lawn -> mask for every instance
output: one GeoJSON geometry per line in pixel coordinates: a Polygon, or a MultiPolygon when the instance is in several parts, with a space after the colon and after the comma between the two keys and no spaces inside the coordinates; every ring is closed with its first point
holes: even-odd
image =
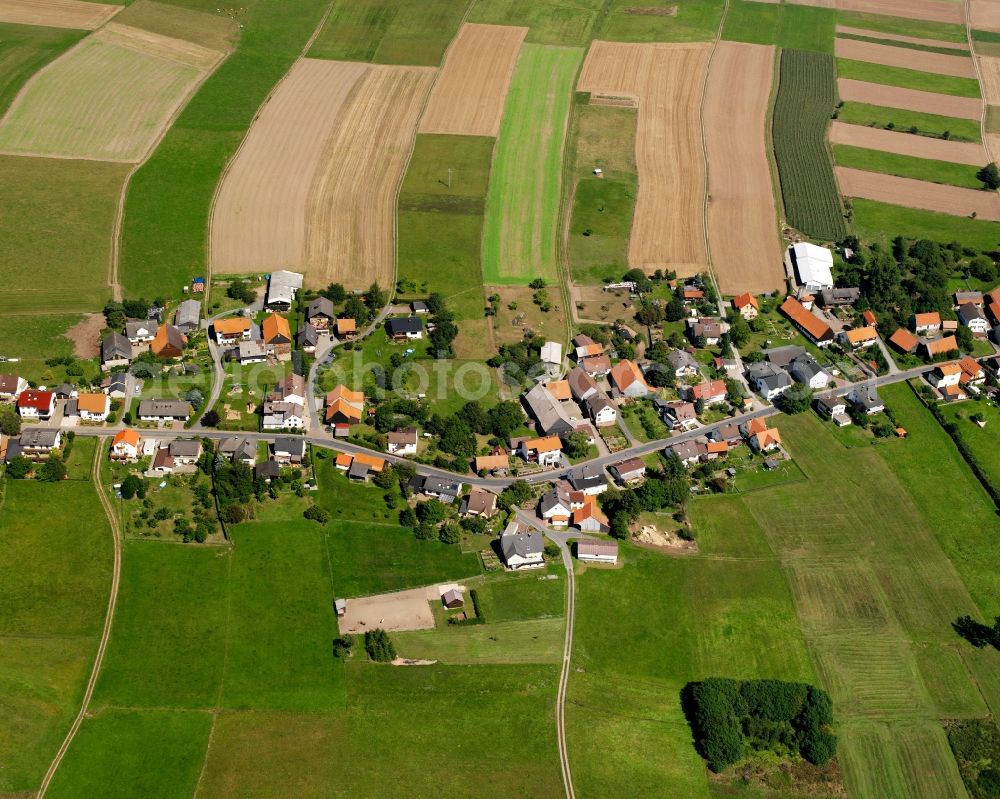
{"type": "Polygon", "coordinates": [[[599,21],[594,38],[607,41],[644,42],[696,42],[712,40],[718,29],[724,6],[724,0],[683,0],[671,4],[676,11],[672,14],[662,14],[663,3],[658,0],[611,0],[599,21]]]}
{"type": "Polygon", "coordinates": [[[837,22],[842,25],[882,32],[921,38],[939,39],[964,44],[968,43],[964,26],[952,24],[928,21],[900,16],[887,16],[864,13],[840,11],[837,15],[837,22]]]}
{"type": "Polygon", "coordinates": [[[525,574],[507,573],[487,579],[483,584],[476,586],[481,612],[489,623],[561,617],[564,612],[566,585],[561,568],[550,567],[543,573],[529,573],[525,574]],[[547,579],[554,575],[558,579],[547,579]]]}
{"type": "Polygon", "coordinates": [[[0,513],[0,706],[5,709],[0,715],[0,793],[34,792],[77,711],[104,621],[112,570],[112,537],[91,481],[69,480],[59,484],[6,480],[0,513]]]}
{"type": "Polygon", "coordinates": [[[438,629],[396,633],[392,635],[399,657],[436,660],[446,665],[489,664],[556,664],[561,663],[565,633],[565,624],[561,618],[552,618],[465,626],[446,625],[438,629]]]}
{"type": "Polygon", "coordinates": [[[0,280],[5,286],[2,313],[51,311],[61,313],[99,310],[110,295],[108,280],[115,212],[128,165],[77,160],[0,156],[0,183],[6,188],[0,197],[0,237],[4,242],[0,257],[0,280]],[[30,264],[32,274],[43,279],[24,280],[26,264],[30,264]]]}
{"type": "Polygon", "coordinates": [[[908,208],[862,199],[853,199],[852,204],[854,212],[853,224],[856,234],[863,239],[887,241],[898,235],[914,239],[924,238],[944,243],[959,241],[965,246],[985,251],[994,251],[1000,242],[1000,223],[971,219],[945,214],[908,208]]]}
{"type": "Polygon", "coordinates": [[[636,109],[576,104],[570,139],[573,155],[569,177],[575,184],[568,242],[568,258],[571,275],[576,283],[598,285],[605,278],[619,279],[627,269],[627,250],[638,184],[638,177],[635,159],[636,109]],[[602,168],[601,178],[593,174],[594,168],[602,168]]]}
{"type": "Polygon", "coordinates": [[[914,128],[921,134],[961,141],[979,142],[981,138],[980,126],[977,120],[970,120],[871,105],[862,103],[845,102],[837,113],[837,118],[842,122],[899,131],[909,131],[914,128]]]}
{"type": "Polygon", "coordinates": [[[164,799],[191,797],[196,787],[212,725],[211,714],[161,710],[107,710],[85,720],[55,775],[47,794],[55,798],[82,799],[99,796],[111,799],[141,796],[155,796],[164,799]]]}
{"type": "Polygon", "coordinates": [[[460,26],[470,0],[341,0],[337,1],[308,53],[308,57],[407,65],[438,66],[448,45],[460,26]]]}
{"type": "Polygon", "coordinates": [[[837,58],[837,71],[838,77],[925,91],[971,98],[981,97],[978,80],[971,78],[964,78],[873,63],[837,58]]]}
{"type": "Polygon", "coordinates": [[[9,358],[19,358],[17,369],[19,375],[42,384],[58,384],[64,377],[64,366],[50,367],[45,364],[46,359],[73,354],[73,343],[65,337],[66,331],[81,320],[83,316],[64,314],[19,314],[5,315],[0,308],[0,355],[9,358]]]}
{"type": "Polygon", "coordinates": [[[469,15],[469,22],[530,27],[526,41],[539,44],[583,46],[589,43],[600,12],[604,4],[603,0],[476,0],[469,15]]]}
{"type": "Polygon", "coordinates": [[[944,184],[954,185],[977,190],[983,187],[982,182],[976,178],[978,167],[896,154],[847,145],[833,144],[834,162],[842,166],[944,184]]]}
{"type": "Polygon", "coordinates": [[[572,98],[572,84],[583,55],[580,49],[525,45],[522,49],[507,98],[487,199],[482,254],[485,284],[526,284],[538,276],[554,282],[558,274],[557,263],[563,146],[572,98]]]}
{"type": "Polygon", "coordinates": [[[4,23],[0,23],[0,40],[3,44],[0,54],[0,116],[5,112],[25,82],[40,69],[82,39],[87,32],[83,31],[4,23]]]}
{"type": "Polygon", "coordinates": [[[945,418],[955,424],[979,465],[995,485],[1000,485],[1000,452],[996,447],[997,430],[1000,425],[1000,410],[994,405],[985,401],[941,405],[941,410],[945,418]],[[985,426],[981,427],[968,418],[975,414],[982,414],[985,418],[985,426]]]}
{"type": "Polygon", "coordinates": [[[837,14],[833,9],[798,5],[772,4],[756,2],[752,0],[734,0],[730,5],[721,37],[726,40],[768,45],[827,53],[832,53],[837,14]]]}

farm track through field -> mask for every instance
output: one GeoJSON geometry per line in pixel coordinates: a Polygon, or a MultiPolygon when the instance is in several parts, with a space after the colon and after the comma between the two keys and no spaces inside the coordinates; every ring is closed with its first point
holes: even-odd
{"type": "Polygon", "coordinates": [[[43,779],[37,795],[38,799],[43,799],[56,772],[89,710],[89,706],[97,681],[112,629],[121,577],[122,547],[122,536],[117,515],[107,496],[101,477],[102,458],[108,438],[102,435],[98,440],[95,452],[92,473],[93,486],[104,510],[113,536],[114,556],[112,579],[104,625],[92,668],[84,693],[80,709],[43,779]]]}

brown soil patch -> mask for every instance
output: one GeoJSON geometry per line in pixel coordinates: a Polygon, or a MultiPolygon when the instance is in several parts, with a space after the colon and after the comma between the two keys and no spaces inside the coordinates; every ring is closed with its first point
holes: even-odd
{"type": "Polygon", "coordinates": [[[699,123],[699,104],[710,47],[706,44],[669,45],[665,44],[630,44],[595,41],[588,52],[577,88],[583,92],[640,97],[636,143],[639,187],[628,251],[628,264],[651,272],[658,268],[675,269],[682,275],[702,271],[707,263],[703,219],[705,180],[699,123]]]}
{"type": "Polygon", "coordinates": [[[987,159],[981,144],[958,142],[850,124],[834,120],[830,128],[830,143],[849,145],[897,154],[978,166],[982,166],[987,159]]]}
{"type": "Polygon", "coordinates": [[[311,188],[307,208],[309,222],[305,253],[305,270],[309,283],[323,285],[336,280],[351,288],[363,288],[375,281],[386,287],[393,284],[395,269],[395,228],[396,194],[410,156],[417,122],[436,71],[432,68],[402,67],[373,65],[360,83],[321,159],[324,169],[311,188]]]}
{"type": "Polygon", "coordinates": [[[528,28],[477,24],[465,24],[449,50],[440,75],[431,94],[418,132],[492,136],[498,136],[504,105],[516,62],[528,28]]]}
{"type": "Polygon", "coordinates": [[[962,216],[968,216],[975,211],[978,219],[1000,221],[1000,197],[994,192],[980,191],[840,167],[835,168],[842,195],[868,199],[908,207],[962,216]]]}
{"type": "Polygon", "coordinates": [[[783,286],[784,272],[770,168],[767,155],[766,122],[774,65],[775,47],[719,41],[710,69],[704,109],[704,121],[709,168],[708,232],[714,271],[723,294],[735,294],[748,291],[758,295],[783,286]]]}
{"type": "Polygon", "coordinates": [[[308,195],[318,173],[326,166],[323,161],[325,150],[344,113],[351,92],[370,68],[368,64],[302,59],[294,65],[257,117],[223,180],[215,202],[211,230],[211,255],[213,272],[222,273],[263,272],[284,268],[297,269],[303,267],[309,221],[307,214],[308,195]]]}
{"type": "Polygon", "coordinates": [[[974,63],[970,57],[920,51],[908,48],[841,38],[836,38],[835,43],[835,56],[842,58],[951,76],[973,78],[977,77],[974,63]]]}
{"type": "Polygon", "coordinates": [[[407,630],[432,629],[435,624],[430,602],[440,602],[441,592],[455,584],[446,584],[376,595],[346,600],[345,614],[339,619],[338,626],[342,633],[360,634],[378,627],[390,632],[407,630]]]}
{"type": "Polygon", "coordinates": [[[545,289],[552,307],[550,311],[544,313],[533,301],[534,290],[521,286],[504,286],[496,287],[488,286],[484,289],[485,295],[499,294],[501,300],[497,315],[492,317],[495,342],[497,346],[506,343],[516,343],[523,340],[526,329],[546,339],[562,342],[566,339],[566,311],[564,307],[563,296],[558,286],[554,285],[545,289]],[[516,304],[516,309],[509,308],[510,304],[516,304]]]}
{"type": "Polygon", "coordinates": [[[789,4],[804,5],[823,8],[836,8],[836,0],[788,0],[789,4]]]}
{"type": "Polygon", "coordinates": [[[941,22],[964,25],[964,4],[942,0],[837,0],[837,8],[841,10],[882,15],[903,17],[928,21],[941,22]]]}
{"type": "Polygon", "coordinates": [[[634,314],[634,310],[625,307],[626,303],[631,305],[628,291],[624,289],[605,291],[602,287],[573,285],[570,290],[574,305],[574,319],[581,322],[613,323],[619,320],[625,321],[634,314]]]}
{"type": "Polygon", "coordinates": [[[638,16],[667,16],[672,17],[677,15],[678,7],[675,5],[666,7],[631,7],[624,9],[626,14],[638,16]]]}
{"type": "Polygon", "coordinates": [[[647,546],[670,550],[678,553],[693,554],[698,552],[698,546],[696,541],[688,541],[669,531],[661,531],[653,525],[643,525],[638,531],[633,533],[633,539],[636,543],[647,546]]]}
{"type": "Polygon", "coordinates": [[[104,314],[96,313],[84,316],[81,320],[66,331],[65,336],[74,344],[74,355],[81,359],[90,359],[100,356],[100,334],[105,326],[104,314]]]}
{"type": "Polygon", "coordinates": [[[973,29],[1000,31],[1000,5],[994,0],[971,0],[970,5],[970,13],[971,25],[973,29]]]}
{"type": "Polygon", "coordinates": [[[974,98],[968,98],[909,89],[849,79],[842,78],[837,80],[840,100],[858,102],[954,117],[977,120],[981,117],[982,100],[974,98]]]}
{"type": "Polygon", "coordinates": [[[882,32],[848,26],[836,25],[836,32],[864,36],[886,40],[958,50],[967,52],[968,48],[965,43],[959,43],[943,40],[929,39],[882,32]]]}
{"type": "Polygon", "coordinates": [[[0,0],[0,22],[7,23],[88,30],[93,30],[99,27],[121,10],[123,6],[86,2],[82,0],[0,0]]]}
{"type": "Polygon", "coordinates": [[[223,57],[223,53],[191,42],[112,22],[93,35],[94,39],[99,39],[109,44],[127,48],[142,54],[156,57],[195,67],[201,70],[212,70],[223,57]]]}
{"type": "Polygon", "coordinates": [[[981,84],[982,92],[988,105],[1000,105],[1000,57],[979,56],[979,63],[982,75],[981,84]]]}

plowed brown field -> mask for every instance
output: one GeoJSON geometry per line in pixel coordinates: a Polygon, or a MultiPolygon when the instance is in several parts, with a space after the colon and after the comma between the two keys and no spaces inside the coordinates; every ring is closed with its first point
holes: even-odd
{"type": "Polygon", "coordinates": [[[0,22],[7,23],[88,30],[96,29],[121,10],[123,6],[86,2],[82,0],[0,0],[0,22]]]}
{"type": "Polygon", "coordinates": [[[978,166],[982,166],[987,161],[984,149],[980,144],[959,142],[903,133],[833,121],[829,136],[831,143],[849,145],[897,154],[978,166]]]}
{"type": "Polygon", "coordinates": [[[971,0],[970,7],[971,26],[976,29],[996,31],[1000,31],[1000,5],[994,0],[971,0]]]}
{"type": "Polygon", "coordinates": [[[311,188],[307,207],[306,280],[315,286],[337,281],[349,287],[366,287],[374,280],[387,287],[394,282],[396,193],[408,161],[417,124],[437,69],[373,65],[359,85],[321,159],[322,170],[311,188]]]}
{"type": "Polygon", "coordinates": [[[837,80],[840,100],[851,101],[968,119],[979,119],[981,115],[982,100],[902,88],[850,79],[841,78],[837,80]]]}
{"type": "Polygon", "coordinates": [[[320,163],[327,144],[342,117],[351,91],[370,67],[364,63],[302,59],[294,65],[260,113],[221,184],[213,212],[211,234],[211,258],[214,272],[260,272],[283,268],[296,268],[304,264],[309,190],[317,173],[325,167],[320,163]]]}
{"type": "Polygon", "coordinates": [[[840,10],[910,18],[915,19],[964,25],[964,4],[942,0],[837,0],[837,6],[840,10]]]}
{"type": "Polygon", "coordinates": [[[588,52],[577,89],[611,96],[638,96],[638,121],[636,147],[639,187],[628,252],[629,265],[651,271],[657,268],[672,268],[683,274],[703,270],[707,262],[703,220],[705,178],[699,125],[699,104],[709,52],[708,44],[629,44],[595,41],[588,52]]]}
{"type": "Polygon", "coordinates": [[[492,136],[497,136],[511,77],[528,28],[478,24],[465,24],[449,50],[441,73],[432,91],[418,132],[492,136]]]}
{"type": "Polygon", "coordinates": [[[908,48],[873,43],[849,39],[837,38],[835,42],[835,53],[836,57],[959,77],[976,77],[975,65],[970,57],[920,51],[908,48]]]}
{"type": "Polygon", "coordinates": [[[844,196],[868,199],[913,208],[939,212],[966,217],[975,212],[978,219],[1000,221],[1000,197],[994,192],[979,191],[841,167],[835,167],[841,192],[844,196]]]}
{"type": "Polygon", "coordinates": [[[1000,57],[979,56],[979,63],[982,75],[981,84],[982,93],[988,105],[1000,105],[1000,57]]]}
{"type": "Polygon", "coordinates": [[[967,44],[943,40],[929,39],[882,32],[848,26],[836,25],[836,32],[870,37],[874,38],[935,47],[967,51],[967,44]]]}
{"type": "Polygon", "coordinates": [[[766,120],[773,75],[775,52],[773,47],[722,41],[718,44],[710,69],[704,108],[704,121],[709,169],[708,235],[714,269],[721,291],[726,294],[767,292],[782,286],[784,275],[770,168],[767,156],[766,120]]]}

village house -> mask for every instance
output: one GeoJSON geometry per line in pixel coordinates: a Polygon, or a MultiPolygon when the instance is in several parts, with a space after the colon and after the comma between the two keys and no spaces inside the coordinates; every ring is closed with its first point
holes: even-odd
{"type": "Polygon", "coordinates": [[[241,341],[249,341],[251,337],[252,327],[250,319],[242,315],[215,320],[212,326],[217,343],[221,346],[232,346],[241,341]]]}
{"type": "Polygon", "coordinates": [[[673,456],[677,458],[683,466],[688,467],[699,463],[707,452],[707,447],[704,442],[696,440],[688,440],[675,443],[665,448],[664,452],[668,457],[673,456]]]}
{"type": "Polygon", "coordinates": [[[865,385],[857,387],[847,394],[847,398],[854,406],[857,410],[862,411],[868,415],[873,415],[885,410],[885,406],[873,385],[865,385]]]}
{"type": "Polygon", "coordinates": [[[235,361],[242,365],[245,365],[264,362],[267,360],[267,354],[262,343],[257,340],[247,340],[245,341],[239,341],[235,347],[227,352],[227,359],[235,361]]]}
{"type": "Polygon", "coordinates": [[[627,459],[610,465],[609,470],[611,474],[620,485],[624,485],[635,482],[644,478],[646,470],[645,464],[641,459],[636,457],[627,459]]]}
{"type": "Polygon", "coordinates": [[[960,308],[964,305],[971,304],[982,309],[984,302],[984,298],[982,292],[976,291],[956,291],[954,297],[956,306],[960,308]]]}
{"type": "Polygon", "coordinates": [[[474,461],[474,471],[478,474],[486,474],[491,475],[506,474],[510,467],[510,462],[509,455],[503,450],[500,454],[494,454],[482,456],[477,456],[474,461]]]}
{"type": "Polygon", "coordinates": [[[948,363],[938,364],[933,371],[928,374],[927,378],[931,385],[940,391],[949,386],[957,386],[961,383],[962,369],[957,363],[952,362],[948,363]]]}
{"type": "Polygon", "coordinates": [[[102,381],[100,385],[102,392],[106,394],[113,399],[123,399],[127,396],[128,380],[127,374],[123,372],[115,372],[105,377],[102,381]]]}
{"type": "Polygon", "coordinates": [[[452,481],[434,477],[424,477],[416,474],[408,483],[409,487],[413,489],[415,493],[422,494],[437,499],[446,504],[450,504],[462,494],[463,484],[458,481],[452,481]]]}
{"type": "Polygon", "coordinates": [[[268,310],[287,312],[291,309],[297,292],[302,289],[304,278],[302,274],[285,270],[279,270],[270,274],[268,284],[265,306],[268,310]]]}
{"type": "Polygon", "coordinates": [[[594,424],[599,427],[604,427],[616,425],[617,415],[617,408],[604,394],[588,397],[584,404],[587,412],[594,424]]]}
{"type": "Polygon", "coordinates": [[[191,410],[191,405],[187,401],[175,400],[146,399],[139,402],[137,413],[140,421],[157,422],[171,422],[175,421],[186,422],[190,418],[191,410]]]}
{"type": "Polygon", "coordinates": [[[141,437],[138,431],[129,427],[118,432],[113,439],[109,453],[109,457],[114,460],[127,461],[134,461],[138,459],[139,455],[139,449],[141,442],[141,437]]]}
{"type": "Polygon", "coordinates": [[[396,342],[421,339],[423,338],[423,330],[421,318],[414,316],[409,317],[398,317],[387,320],[386,325],[387,333],[392,340],[396,342]]]}
{"type": "Polygon", "coordinates": [[[722,423],[708,433],[708,438],[713,441],[720,442],[725,442],[730,449],[743,443],[743,439],[737,424],[730,421],[722,423]]]}
{"type": "Polygon", "coordinates": [[[705,291],[700,287],[692,285],[687,285],[682,288],[682,300],[685,305],[702,302],[705,298],[705,291]]]}
{"type": "Polygon", "coordinates": [[[899,328],[888,338],[888,343],[904,354],[913,354],[917,349],[920,343],[916,336],[904,328],[899,328]]]}
{"type": "Polygon", "coordinates": [[[55,392],[35,389],[26,389],[19,394],[16,405],[18,414],[24,419],[35,420],[48,420],[55,410],[55,392]]]}
{"type": "Polygon", "coordinates": [[[101,423],[106,421],[110,412],[111,398],[103,393],[92,393],[88,392],[79,394],[75,400],[77,413],[81,421],[88,422],[101,423]]]}
{"type": "Polygon", "coordinates": [[[581,561],[611,564],[617,564],[618,548],[618,543],[614,541],[584,539],[577,542],[577,559],[581,561]]]}
{"type": "Polygon", "coordinates": [[[604,377],[610,373],[612,367],[610,357],[606,355],[593,356],[582,359],[579,364],[585,373],[594,378],[604,377]]]}
{"type": "Polygon", "coordinates": [[[829,288],[821,289],[818,294],[818,301],[821,307],[828,308],[853,305],[860,297],[860,289],[856,287],[838,288],[829,288]]]}
{"type": "Polygon", "coordinates": [[[349,459],[347,474],[348,479],[354,481],[367,482],[371,474],[377,474],[383,471],[386,462],[383,458],[363,453],[358,453],[353,455],[339,454],[337,461],[338,469],[344,457],[349,459]]]}
{"type": "Polygon", "coordinates": [[[574,338],[575,352],[575,356],[577,360],[589,357],[603,354],[605,350],[604,345],[591,339],[587,336],[581,335],[574,338]]]}
{"type": "Polygon", "coordinates": [[[497,513],[497,495],[493,492],[481,487],[473,487],[468,495],[464,498],[460,507],[460,515],[464,517],[491,518],[497,513]]]}
{"type": "Polygon", "coordinates": [[[714,441],[710,440],[705,443],[706,450],[704,458],[707,462],[727,455],[729,451],[729,446],[727,442],[723,441],[714,441]]]}
{"type": "Polygon", "coordinates": [[[188,299],[181,302],[178,306],[174,319],[175,327],[183,334],[189,334],[193,331],[199,328],[201,316],[201,304],[198,300],[192,299],[188,299]]]}
{"type": "Polygon", "coordinates": [[[654,394],[655,390],[648,385],[642,373],[636,363],[626,358],[614,365],[610,373],[610,381],[613,389],[623,396],[630,398],[641,398],[654,394]]]}
{"type": "Polygon", "coordinates": [[[304,407],[302,404],[279,400],[267,399],[262,405],[262,430],[270,431],[291,430],[301,430],[305,428],[306,423],[304,407]]]}
{"type": "Polygon", "coordinates": [[[816,400],[816,407],[820,414],[831,419],[840,426],[845,426],[850,424],[850,419],[847,415],[847,404],[844,397],[832,396],[827,397],[821,397],[816,400]]]}
{"type": "Polygon", "coordinates": [[[832,343],[834,336],[833,330],[817,316],[805,309],[799,301],[792,297],[787,297],[782,304],[780,309],[807,338],[819,347],[825,347],[832,343]]]}
{"type": "Polygon", "coordinates": [[[62,443],[62,432],[57,428],[37,428],[31,427],[22,431],[19,440],[20,454],[33,461],[45,460],[49,458],[53,450],[60,448],[62,443]]]}
{"type": "Polygon", "coordinates": [[[188,338],[176,327],[172,325],[166,324],[159,327],[154,338],[150,344],[150,350],[157,358],[165,360],[181,358],[188,338]]]}
{"type": "Polygon", "coordinates": [[[131,319],[126,321],[125,330],[125,334],[131,345],[138,346],[152,342],[156,335],[158,328],[158,323],[153,320],[143,320],[131,319]]]}
{"type": "Polygon", "coordinates": [[[254,466],[257,459],[257,446],[255,441],[249,438],[241,436],[233,436],[224,439],[220,442],[218,450],[219,454],[234,463],[242,463],[248,466],[254,466]]]}
{"type": "Polygon", "coordinates": [[[878,322],[875,314],[871,309],[867,309],[861,313],[861,317],[865,326],[877,327],[878,322]]]}
{"type": "Polygon", "coordinates": [[[542,383],[538,383],[522,396],[522,400],[527,412],[535,421],[538,432],[544,435],[564,435],[572,432],[576,423],[571,419],[561,403],[554,397],[542,383]]]}
{"type": "Polygon", "coordinates": [[[572,524],[583,532],[600,533],[608,533],[610,529],[610,524],[607,517],[598,505],[596,498],[588,496],[584,498],[582,506],[574,509],[572,517],[572,524]]]}
{"type": "Polygon", "coordinates": [[[311,323],[305,322],[298,330],[296,334],[296,346],[307,354],[314,354],[319,342],[320,333],[311,323]]]}
{"type": "Polygon", "coordinates": [[[168,444],[168,450],[171,457],[174,461],[175,465],[191,465],[196,464],[202,453],[202,445],[200,441],[193,439],[176,439],[168,444]]]}
{"type": "Polygon", "coordinates": [[[417,428],[413,427],[409,427],[396,431],[392,431],[387,434],[387,453],[403,456],[417,454],[418,436],[417,428]]]}
{"type": "Polygon", "coordinates": [[[345,317],[337,319],[335,329],[336,337],[340,340],[352,340],[356,337],[357,331],[356,319],[345,317]]]}
{"type": "Polygon", "coordinates": [[[752,450],[759,453],[768,452],[781,448],[781,436],[777,429],[764,427],[765,428],[754,433],[749,439],[748,443],[752,450]]]}
{"type": "Polygon", "coordinates": [[[169,474],[173,473],[175,466],[174,458],[170,455],[168,446],[163,446],[156,449],[153,456],[149,471],[158,474],[169,474]]]}
{"type": "Polygon", "coordinates": [[[262,340],[266,351],[275,355],[280,362],[290,360],[292,339],[289,322],[285,317],[273,313],[265,317],[261,325],[262,340]]]}
{"type": "Polygon", "coordinates": [[[772,401],[791,387],[791,380],[788,373],[768,362],[757,362],[750,365],[746,372],[746,377],[752,388],[767,400],[772,401]]]}
{"type": "Polygon", "coordinates": [[[120,333],[112,332],[103,339],[101,345],[101,353],[102,369],[106,371],[119,367],[128,366],[132,358],[132,346],[128,339],[120,333]]]}
{"type": "Polygon", "coordinates": [[[686,388],[686,399],[691,402],[695,403],[700,400],[706,405],[712,405],[721,403],[726,401],[727,391],[724,380],[717,379],[686,388]]]}
{"type": "Polygon", "coordinates": [[[573,489],[582,493],[587,496],[597,496],[608,489],[608,484],[602,469],[594,464],[584,464],[569,472],[567,479],[573,489]]]}
{"type": "Polygon", "coordinates": [[[306,443],[303,438],[294,436],[280,436],[275,438],[272,447],[272,455],[274,460],[280,464],[298,464],[302,463],[306,449],[306,443]]]}
{"type": "Polygon", "coordinates": [[[979,385],[985,382],[986,377],[986,373],[982,365],[973,358],[969,356],[965,356],[957,363],[962,370],[961,385],[979,385]]]}
{"type": "Polygon", "coordinates": [[[957,340],[954,336],[946,336],[938,339],[923,341],[921,342],[926,358],[934,358],[941,355],[947,355],[953,352],[959,352],[957,340]]]}
{"type": "Polygon", "coordinates": [[[737,296],[732,299],[732,306],[742,317],[748,321],[755,319],[759,313],[759,303],[755,296],[749,293],[744,293],[737,296]]]}
{"type": "Polygon", "coordinates": [[[699,375],[699,368],[698,363],[692,354],[686,350],[682,349],[678,349],[670,352],[667,356],[667,361],[674,370],[675,376],[685,378],[699,375]]]}
{"type": "Polygon", "coordinates": [[[995,378],[1000,378],[1000,356],[992,356],[985,358],[980,362],[983,367],[989,374],[995,378]]]}
{"type": "Polygon", "coordinates": [[[350,426],[360,423],[363,415],[364,403],[364,392],[348,390],[345,385],[339,385],[326,394],[325,403],[326,407],[325,422],[333,428],[336,436],[348,436],[350,426]]]}
{"type": "Polygon", "coordinates": [[[915,313],[911,319],[911,322],[914,332],[918,333],[935,332],[941,330],[942,322],[940,313],[936,312],[926,312],[924,313],[915,313]]]}
{"type": "Polygon", "coordinates": [[[718,344],[723,334],[728,331],[729,325],[721,320],[713,318],[700,318],[696,319],[689,319],[687,323],[689,336],[693,342],[702,338],[707,346],[714,346],[718,344]]]}
{"type": "Polygon", "coordinates": [[[686,427],[697,422],[697,416],[695,404],[691,402],[677,400],[671,401],[654,400],[654,405],[663,421],[672,429],[678,426],[686,427]]]}
{"type": "Polygon", "coordinates": [[[544,494],[541,498],[538,510],[539,516],[551,527],[563,529],[568,526],[573,511],[569,492],[559,486],[555,486],[544,494]]]}
{"type": "Polygon", "coordinates": [[[270,393],[269,398],[275,401],[282,401],[296,404],[304,406],[306,401],[306,385],[305,378],[301,375],[294,373],[290,373],[276,384],[274,390],[270,393]]]}
{"type": "Polygon", "coordinates": [[[334,307],[332,301],[325,297],[319,296],[309,302],[305,315],[305,321],[314,326],[316,330],[325,333],[329,332],[332,323],[334,319],[334,307]]]}
{"type": "Polygon", "coordinates": [[[254,466],[254,474],[256,479],[260,479],[267,483],[280,477],[280,465],[274,459],[268,459],[254,466]]]}
{"type": "Polygon", "coordinates": [[[978,306],[972,303],[966,303],[959,306],[958,313],[959,320],[961,324],[969,328],[973,335],[981,337],[986,335],[991,327],[982,309],[978,306]]]}
{"type": "Polygon", "coordinates": [[[807,385],[810,389],[824,389],[831,380],[830,375],[825,371],[811,354],[806,353],[793,359],[787,370],[797,382],[807,385]]]}
{"type": "Polygon", "coordinates": [[[572,392],[568,380],[557,380],[544,383],[545,388],[553,398],[559,401],[566,401],[572,399],[572,392]]]}
{"type": "Polygon", "coordinates": [[[841,344],[855,350],[868,347],[874,345],[877,341],[877,334],[875,328],[871,327],[860,327],[841,331],[838,337],[841,344]]]}
{"type": "Polygon", "coordinates": [[[601,393],[596,381],[580,367],[575,367],[568,373],[566,381],[574,399],[578,402],[582,402],[595,395],[601,393]]]}
{"type": "Polygon", "coordinates": [[[562,461],[562,445],[558,436],[551,435],[546,437],[526,439],[519,444],[519,454],[525,461],[537,463],[540,467],[555,467],[562,461]]]}
{"type": "Polygon", "coordinates": [[[507,534],[501,536],[499,541],[500,553],[506,567],[512,571],[535,568],[540,568],[544,566],[544,543],[542,533],[534,531],[530,532],[507,534]]]}
{"type": "Polygon", "coordinates": [[[17,375],[9,374],[0,374],[0,402],[14,402],[21,393],[28,388],[28,382],[23,378],[17,375]]]}

